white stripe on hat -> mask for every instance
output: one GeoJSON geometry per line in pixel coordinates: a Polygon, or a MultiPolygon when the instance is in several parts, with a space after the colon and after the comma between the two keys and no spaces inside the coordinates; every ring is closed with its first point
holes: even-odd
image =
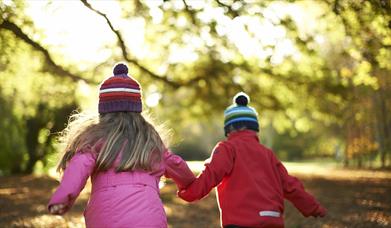
{"type": "Polygon", "coordinates": [[[107,89],[104,89],[100,90],[99,94],[100,92],[100,94],[104,93],[117,92],[127,92],[136,93],[140,93],[140,90],[136,89],[126,88],[111,88],[107,89]]]}
{"type": "Polygon", "coordinates": [[[245,109],[240,109],[230,110],[224,113],[225,116],[229,116],[229,115],[238,113],[249,114],[257,115],[257,114],[254,110],[247,108],[245,109]]]}
{"type": "Polygon", "coordinates": [[[260,210],[259,215],[262,216],[276,217],[280,217],[280,212],[274,211],[261,211],[260,210]]]}

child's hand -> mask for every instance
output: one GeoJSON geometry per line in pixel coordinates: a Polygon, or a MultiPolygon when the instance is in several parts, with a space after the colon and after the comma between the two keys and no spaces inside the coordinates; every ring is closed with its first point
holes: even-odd
{"type": "Polygon", "coordinates": [[[49,208],[49,212],[52,214],[56,215],[60,215],[64,214],[66,210],[66,206],[63,204],[53,204],[55,205],[51,205],[49,208]]]}
{"type": "Polygon", "coordinates": [[[312,215],[315,217],[324,217],[326,215],[327,211],[327,210],[320,205],[319,205],[312,215]]]}
{"type": "Polygon", "coordinates": [[[179,189],[177,192],[177,196],[181,198],[183,198],[180,196],[186,192],[186,189],[179,189]]]}
{"type": "Polygon", "coordinates": [[[189,195],[189,191],[186,190],[188,189],[180,189],[177,193],[178,196],[182,199],[188,202],[192,202],[196,200],[195,196],[194,198],[190,193],[189,195]]]}

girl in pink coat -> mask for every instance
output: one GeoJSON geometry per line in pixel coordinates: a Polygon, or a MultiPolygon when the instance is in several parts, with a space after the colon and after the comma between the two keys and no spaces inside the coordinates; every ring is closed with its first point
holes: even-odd
{"type": "Polygon", "coordinates": [[[114,69],[114,76],[108,78],[100,85],[99,100],[99,115],[91,116],[76,115],[72,117],[62,138],[65,145],[65,152],[58,167],[58,171],[64,171],[61,183],[49,202],[48,208],[51,214],[63,214],[69,210],[85,185],[88,178],[91,177],[92,186],[90,199],[84,212],[86,227],[167,227],[167,220],[159,193],[158,184],[162,175],[173,179],[180,190],[186,188],[195,178],[185,162],[178,156],[173,154],[166,149],[160,136],[155,129],[142,115],[141,89],[137,81],[127,75],[129,69],[123,64],[117,64],[114,69]]]}

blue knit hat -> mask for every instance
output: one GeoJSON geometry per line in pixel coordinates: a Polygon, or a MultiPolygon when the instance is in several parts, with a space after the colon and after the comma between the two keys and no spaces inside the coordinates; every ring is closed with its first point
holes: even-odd
{"type": "Polygon", "coordinates": [[[247,106],[250,100],[249,96],[243,92],[239,92],[234,96],[233,100],[233,104],[226,109],[224,113],[224,129],[226,137],[232,128],[238,130],[244,127],[247,129],[253,130],[257,132],[259,131],[259,126],[257,117],[258,115],[255,109],[249,106],[247,106]]]}

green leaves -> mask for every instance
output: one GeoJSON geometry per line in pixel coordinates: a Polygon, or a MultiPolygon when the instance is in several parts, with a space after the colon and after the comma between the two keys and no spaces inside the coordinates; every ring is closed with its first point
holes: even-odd
{"type": "MultiPolygon", "coordinates": [[[[270,133],[267,138],[302,137],[305,143],[292,145],[297,139],[280,147],[275,139],[276,149],[289,152],[290,148],[315,151],[310,143],[324,145],[329,136],[339,138],[331,142],[341,147],[345,143],[349,145],[364,138],[375,144],[374,134],[383,135],[383,141],[390,140],[387,129],[380,130],[382,125],[390,123],[390,106],[391,36],[389,6],[377,1],[292,1],[287,2],[263,1],[256,4],[244,1],[156,1],[123,1],[102,3],[91,1],[81,3],[79,11],[97,19],[92,23],[85,19],[73,25],[75,33],[58,24],[42,28],[38,36],[33,22],[40,18],[29,18],[25,7],[30,7],[23,1],[14,1],[9,5],[2,3],[0,25],[6,19],[14,24],[14,29],[0,29],[0,95],[13,100],[13,104],[6,106],[9,113],[22,123],[28,118],[37,118],[41,111],[45,114],[44,120],[63,127],[62,119],[47,114],[76,103],[84,108],[95,109],[97,97],[96,86],[104,78],[110,75],[111,65],[117,61],[127,61],[130,65],[130,74],[142,83],[145,102],[160,119],[169,121],[171,127],[178,132],[177,136],[190,132],[201,141],[213,145],[214,139],[203,137],[205,133],[195,130],[202,125],[212,126],[215,138],[222,135],[222,112],[231,102],[232,96],[242,90],[251,96],[252,104],[260,114],[261,123],[269,125],[277,132],[277,137],[270,133]],[[66,32],[74,35],[75,39],[89,37],[90,42],[98,42],[93,38],[109,34],[108,39],[99,39],[99,50],[91,52],[91,61],[77,61],[74,56],[58,52],[69,43],[60,49],[45,42],[55,38],[50,31],[66,32]],[[90,34],[79,28],[91,27],[100,28],[98,34],[90,34]],[[363,117],[349,123],[356,112],[363,117]],[[367,125],[376,126],[370,131],[361,130],[367,125]],[[98,54],[107,58],[95,63],[98,54]],[[348,133],[355,130],[363,132],[356,136],[348,133]],[[43,111],[38,108],[41,103],[45,104],[43,111]],[[371,116],[376,116],[376,121],[371,121],[371,116]]],[[[49,4],[45,9],[51,12],[64,10],[61,1],[49,4]]],[[[45,132],[51,127],[45,126],[39,132],[38,143],[46,142],[45,132]]],[[[379,143],[379,150],[388,151],[389,145],[379,143]]],[[[86,57],[90,53],[81,51],[86,57]]],[[[70,20],[64,17],[64,23],[70,20]]]]}

